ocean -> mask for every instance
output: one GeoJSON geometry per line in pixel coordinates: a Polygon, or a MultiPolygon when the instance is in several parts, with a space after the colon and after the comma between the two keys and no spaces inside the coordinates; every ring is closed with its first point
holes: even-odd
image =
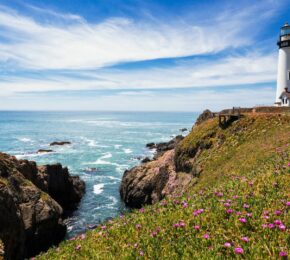
{"type": "Polygon", "coordinates": [[[83,232],[90,227],[94,226],[107,219],[115,217],[126,210],[119,196],[119,186],[124,171],[140,163],[140,157],[153,156],[153,151],[148,150],[145,145],[150,142],[161,142],[168,141],[177,134],[181,134],[180,129],[184,128],[191,129],[197,117],[198,113],[172,112],[23,112],[1,111],[0,116],[0,151],[14,155],[18,158],[36,161],[39,165],[44,164],[49,164],[58,162],[67,167],[72,175],[78,175],[86,182],[86,192],[77,210],[65,221],[68,227],[68,238],[83,232]],[[52,141],[70,141],[72,145],[58,146],[48,146],[52,141]],[[40,149],[53,149],[53,153],[36,153],[40,149]]]}

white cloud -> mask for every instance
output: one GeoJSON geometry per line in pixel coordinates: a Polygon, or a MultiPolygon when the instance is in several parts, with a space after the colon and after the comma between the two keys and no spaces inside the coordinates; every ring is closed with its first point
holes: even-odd
{"type": "MultiPolygon", "coordinates": [[[[0,8],[0,27],[3,31],[2,35],[9,41],[0,43],[0,62],[9,62],[16,66],[32,69],[79,69],[100,67],[121,62],[146,60],[173,57],[178,57],[217,52],[229,47],[236,47],[251,43],[251,36],[244,32],[252,22],[250,18],[256,8],[248,9],[249,10],[217,15],[210,19],[211,23],[204,25],[197,25],[189,21],[177,20],[162,22],[155,19],[138,21],[126,18],[111,18],[95,24],[88,22],[78,16],[70,14],[60,14],[50,11],[44,11],[52,16],[51,23],[42,23],[32,18],[8,9],[0,8]],[[58,16],[65,22],[53,24],[54,16],[58,16]]],[[[257,23],[261,18],[256,18],[257,23]]],[[[36,8],[37,12],[42,9],[36,8]]]]}

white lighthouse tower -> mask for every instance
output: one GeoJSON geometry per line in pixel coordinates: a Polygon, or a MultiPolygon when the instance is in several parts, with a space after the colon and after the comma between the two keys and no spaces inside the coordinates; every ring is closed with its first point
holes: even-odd
{"type": "Polygon", "coordinates": [[[277,87],[276,96],[276,100],[275,104],[278,106],[290,106],[290,25],[286,22],[285,25],[281,27],[280,34],[277,44],[279,46],[278,67],[277,87]]]}

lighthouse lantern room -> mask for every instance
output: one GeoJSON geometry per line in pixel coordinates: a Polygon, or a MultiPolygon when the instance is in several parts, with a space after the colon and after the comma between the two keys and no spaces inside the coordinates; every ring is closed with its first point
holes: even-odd
{"type": "Polygon", "coordinates": [[[279,46],[278,65],[277,87],[276,96],[276,100],[275,104],[278,106],[290,106],[290,25],[286,22],[285,25],[281,27],[280,35],[277,44],[279,46]]]}

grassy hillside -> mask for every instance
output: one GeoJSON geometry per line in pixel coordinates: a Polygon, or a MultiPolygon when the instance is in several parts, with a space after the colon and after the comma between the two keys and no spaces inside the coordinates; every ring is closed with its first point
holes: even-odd
{"type": "Polygon", "coordinates": [[[289,191],[290,183],[290,115],[248,115],[234,123],[226,129],[221,129],[218,125],[217,119],[211,119],[194,128],[191,132],[179,145],[176,149],[175,163],[178,170],[196,176],[196,184],[192,185],[182,197],[167,198],[158,204],[134,211],[104,224],[95,230],[69,241],[64,242],[59,246],[38,257],[40,259],[140,259],[222,259],[230,258],[263,259],[276,259],[288,253],[290,244],[288,211],[290,207],[289,191]]]}

